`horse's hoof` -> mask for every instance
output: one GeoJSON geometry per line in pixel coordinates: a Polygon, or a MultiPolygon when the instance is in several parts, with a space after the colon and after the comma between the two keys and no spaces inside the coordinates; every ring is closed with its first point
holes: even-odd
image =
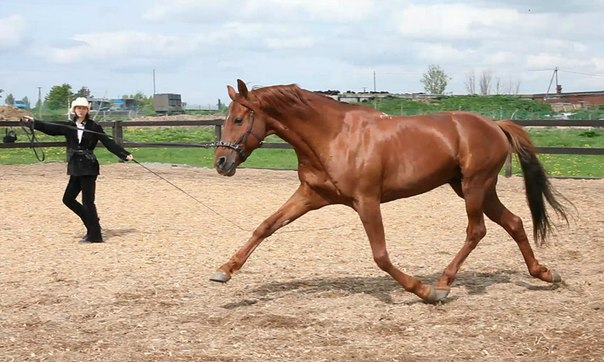
{"type": "Polygon", "coordinates": [[[216,271],[218,272],[214,272],[210,278],[211,281],[225,283],[230,280],[231,276],[226,273],[221,271],[216,271]]]}
{"type": "Polygon", "coordinates": [[[429,295],[426,301],[430,303],[435,303],[443,300],[447,297],[450,292],[450,288],[439,288],[431,287],[431,290],[429,295]]]}
{"type": "Polygon", "coordinates": [[[551,269],[552,279],[552,283],[560,283],[562,280],[561,275],[559,273],[552,270],[551,269]]]}

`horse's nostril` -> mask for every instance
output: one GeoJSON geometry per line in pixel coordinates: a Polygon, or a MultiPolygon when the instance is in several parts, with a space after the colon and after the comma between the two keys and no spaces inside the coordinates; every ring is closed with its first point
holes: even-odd
{"type": "Polygon", "coordinates": [[[223,167],[226,161],[226,157],[224,156],[222,156],[218,158],[216,162],[216,167],[221,168],[223,167]]]}

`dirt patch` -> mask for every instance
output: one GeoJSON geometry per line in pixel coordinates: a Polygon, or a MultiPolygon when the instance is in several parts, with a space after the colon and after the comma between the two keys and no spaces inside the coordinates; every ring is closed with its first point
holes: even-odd
{"type": "MultiPolygon", "coordinates": [[[[598,360],[604,353],[604,280],[601,273],[604,262],[604,211],[598,196],[604,194],[604,180],[551,180],[556,188],[575,203],[578,213],[569,227],[560,228],[548,248],[534,248],[540,261],[560,272],[566,282],[556,287],[531,278],[513,241],[497,225],[487,223],[488,234],[462,267],[446,303],[430,306],[404,290],[374,265],[365,233],[355,212],[343,206],[331,206],[308,214],[267,239],[228,284],[211,283],[207,278],[248,239],[252,230],[287,199],[299,184],[293,171],[241,170],[232,178],[221,177],[212,170],[151,164],[147,166],[203,202],[203,206],[137,165],[129,163],[103,166],[96,197],[107,243],[99,245],[81,245],[76,242],[84,231],[76,218],[60,202],[66,182],[65,165],[59,162],[24,166],[0,166],[0,216],[2,227],[0,246],[0,354],[4,360],[85,361],[367,361],[549,360],[598,360]]],[[[400,268],[426,281],[434,281],[461,246],[466,225],[463,202],[446,186],[420,196],[383,205],[383,214],[391,258],[400,268]]],[[[523,219],[530,234],[530,219],[521,178],[499,179],[500,199],[523,219]]]]}
{"type": "Polygon", "coordinates": [[[20,109],[16,107],[12,106],[0,106],[0,121],[16,121],[23,117],[24,116],[30,116],[32,115],[30,111],[28,110],[20,109]]]}

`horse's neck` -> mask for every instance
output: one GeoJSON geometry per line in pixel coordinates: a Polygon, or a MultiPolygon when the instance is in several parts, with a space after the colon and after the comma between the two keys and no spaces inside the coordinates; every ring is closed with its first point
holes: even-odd
{"type": "Polygon", "coordinates": [[[299,160],[316,166],[323,165],[325,160],[320,159],[321,155],[325,153],[320,151],[328,146],[329,140],[334,139],[339,130],[338,122],[333,119],[324,119],[319,115],[313,114],[294,117],[287,117],[279,116],[273,118],[279,120],[271,128],[274,130],[275,134],[291,145],[296,150],[299,160]]]}

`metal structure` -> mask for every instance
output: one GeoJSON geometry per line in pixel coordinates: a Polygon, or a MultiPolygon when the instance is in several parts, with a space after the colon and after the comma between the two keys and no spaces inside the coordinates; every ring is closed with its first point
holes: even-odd
{"type": "Polygon", "coordinates": [[[180,94],[168,93],[164,93],[162,94],[154,94],[153,99],[153,105],[154,111],[158,114],[177,114],[184,113],[183,107],[180,94]]]}

